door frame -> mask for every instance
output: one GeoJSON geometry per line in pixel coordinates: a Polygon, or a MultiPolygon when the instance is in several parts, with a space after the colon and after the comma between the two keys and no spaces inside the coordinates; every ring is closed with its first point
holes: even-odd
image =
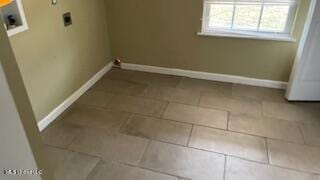
{"type": "MultiPolygon", "coordinates": [[[[300,79],[296,76],[300,75],[303,66],[306,62],[301,58],[304,52],[304,49],[307,41],[311,26],[312,21],[317,3],[317,0],[310,0],[310,3],[307,17],[305,25],[303,30],[297,51],[297,52],[292,70],[287,88],[285,96],[288,101],[304,101],[297,98],[293,98],[294,94],[293,93],[293,84],[300,79]]],[[[317,100],[316,100],[314,101],[319,101],[317,100]]]]}

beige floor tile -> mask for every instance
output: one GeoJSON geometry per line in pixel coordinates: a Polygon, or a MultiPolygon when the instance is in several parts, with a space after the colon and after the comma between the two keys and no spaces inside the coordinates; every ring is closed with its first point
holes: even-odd
{"type": "Polygon", "coordinates": [[[161,117],[168,103],[165,101],[156,100],[147,98],[128,96],[115,96],[111,101],[107,107],[113,110],[123,111],[135,113],[145,115],[157,117],[161,117]]]}
{"type": "Polygon", "coordinates": [[[226,173],[225,180],[315,180],[315,176],[310,174],[295,171],[263,164],[247,161],[237,158],[227,156],[226,171],[226,173]]]}
{"type": "Polygon", "coordinates": [[[76,104],[81,104],[85,105],[98,106],[102,107],[106,106],[111,99],[114,95],[112,94],[101,91],[94,91],[90,90],[80,97],[76,102],[76,104]]]}
{"type": "Polygon", "coordinates": [[[62,118],[64,120],[71,123],[83,126],[90,127],[101,128],[111,132],[118,132],[125,121],[129,118],[131,114],[129,113],[113,111],[98,108],[92,107],[88,107],[80,105],[76,106],[62,118]]]}
{"type": "Polygon", "coordinates": [[[176,76],[153,73],[152,73],[137,71],[125,70],[121,69],[116,69],[114,68],[104,76],[104,79],[109,79],[126,81],[139,84],[147,85],[151,85],[167,87],[176,87],[181,78],[181,77],[176,76]]]}
{"type": "Polygon", "coordinates": [[[125,165],[112,162],[100,162],[90,175],[87,180],[177,180],[177,178],[172,176],[166,175],[135,167],[125,165]]]}
{"type": "Polygon", "coordinates": [[[263,114],[268,117],[271,117],[285,120],[292,121],[299,121],[300,115],[299,116],[300,111],[299,107],[291,103],[286,103],[268,102],[266,101],[262,103],[263,110],[263,114]]]}
{"type": "Polygon", "coordinates": [[[224,172],[224,163],[225,157],[222,155],[189,148],[180,146],[157,142],[152,141],[149,146],[140,164],[140,166],[162,172],[194,180],[222,180],[224,172]]]}
{"type": "Polygon", "coordinates": [[[167,108],[163,116],[166,119],[176,120],[177,121],[191,123],[199,125],[214,127],[219,128],[226,129],[227,124],[228,114],[226,111],[214,110],[215,109],[204,108],[193,106],[174,103],[170,103],[167,108]]]}
{"type": "Polygon", "coordinates": [[[303,145],[283,142],[279,141],[273,140],[268,139],[268,145],[270,161],[271,164],[303,171],[316,173],[320,173],[320,148],[303,145]]]}
{"type": "Polygon", "coordinates": [[[110,79],[106,78],[103,78],[97,82],[91,89],[91,90],[98,91],[102,91],[113,94],[128,95],[132,95],[141,94],[147,87],[147,85],[126,81],[110,79]]]}
{"type": "Polygon", "coordinates": [[[232,84],[230,83],[226,83],[213,81],[196,79],[186,78],[182,78],[177,87],[180,88],[188,90],[197,91],[207,93],[211,93],[220,95],[231,96],[232,92],[232,84]]]}
{"type": "Polygon", "coordinates": [[[301,118],[299,118],[299,122],[303,123],[304,124],[320,125],[320,103],[312,102],[314,103],[298,103],[299,107],[302,109],[301,118]]]}
{"type": "Polygon", "coordinates": [[[177,88],[165,87],[154,86],[150,86],[144,91],[143,96],[145,97],[154,98],[167,101],[180,103],[187,104],[197,105],[199,101],[200,97],[200,92],[187,90],[177,88]]]}
{"type": "Polygon", "coordinates": [[[41,134],[44,144],[45,144],[58,147],[65,148],[83,131],[82,127],[69,123],[64,122],[62,119],[58,119],[58,120],[49,126],[41,132],[41,134]]]}
{"type": "Polygon", "coordinates": [[[305,143],[309,145],[320,146],[320,125],[312,125],[302,124],[301,127],[303,134],[305,142],[305,143]]]}
{"type": "Polygon", "coordinates": [[[133,75],[132,80],[132,81],[143,84],[150,85],[160,86],[171,87],[176,87],[179,82],[181,78],[181,77],[169,75],[159,74],[155,73],[141,72],[137,72],[133,75]]]}
{"type": "Polygon", "coordinates": [[[267,163],[268,161],[266,145],[265,139],[263,138],[237,133],[221,130],[210,128],[194,126],[189,144],[190,147],[207,150],[230,155],[236,156],[251,160],[256,161],[267,163]]]}
{"type": "Polygon", "coordinates": [[[140,73],[140,72],[135,71],[127,70],[116,68],[112,68],[103,78],[103,79],[107,78],[108,79],[120,80],[127,81],[131,81],[133,76],[135,75],[133,74],[140,73]]]}
{"type": "Polygon", "coordinates": [[[313,106],[313,104],[297,103],[283,103],[267,102],[263,102],[263,113],[265,116],[277,118],[286,120],[291,121],[298,121],[302,123],[313,124],[320,124],[320,106],[313,106]]]}
{"type": "Polygon", "coordinates": [[[41,133],[45,143],[51,145],[48,149],[50,163],[54,168],[57,179],[62,180],[85,179],[90,172],[90,180],[110,179],[115,180],[138,179],[167,180],[222,180],[226,166],[226,180],[249,180],[253,179],[262,180],[314,180],[318,178],[308,174],[300,173],[302,171],[320,174],[320,143],[319,139],[320,123],[320,103],[289,103],[283,100],[283,91],[271,89],[194,79],[150,73],[117,69],[112,69],[92,88],[80,98],[74,106],[59,119],[41,133]],[[192,127],[190,123],[196,124],[188,147],[180,146],[187,144],[192,127]],[[263,138],[252,136],[244,134],[249,134],[271,138],[266,146],[263,138]],[[269,160],[272,165],[267,164],[266,147],[268,147],[269,160]],[[225,156],[219,153],[227,154],[234,157],[227,156],[227,165],[225,161],[225,156]],[[229,129],[236,132],[220,130],[227,128],[228,123],[229,129]],[[200,126],[207,126],[219,128],[215,129],[200,126]],[[313,146],[302,145],[304,141],[308,144],[313,146]],[[227,111],[230,111],[229,123],[227,111]],[[287,141],[301,144],[285,143],[287,141]],[[156,140],[150,142],[147,138],[156,140]],[[252,161],[258,161],[264,163],[256,163],[252,161]],[[67,148],[73,151],[62,150],[67,148]],[[99,161],[101,157],[105,162],[99,161]],[[201,107],[197,107],[199,102],[201,107]]]}
{"type": "Polygon", "coordinates": [[[250,134],[277,139],[293,142],[299,143],[303,143],[303,137],[299,127],[298,123],[284,120],[276,119],[265,117],[252,117],[244,115],[231,115],[230,114],[229,119],[228,129],[233,131],[250,134]]]}
{"type": "Polygon", "coordinates": [[[185,145],[187,144],[189,136],[191,132],[192,125],[166,120],[155,118],[137,115],[136,115],[129,119],[128,121],[121,131],[121,132],[132,135],[137,136],[153,139],[162,141],[176,144],[185,145]]]}
{"type": "Polygon", "coordinates": [[[232,98],[224,96],[210,95],[205,95],[201,97],[200,102],[200,106],[205,107],[213,108],[232,112],[234,114],[247,114],[255,116],[260,116],[262,113],[261,103],[257,101],[240,98],[232,98]]]}
{"type": "Polygon", "coordinates": [[[58,180],[86,180],[86,178],[93,169],[98,164],[99,160],[98,158],[66,150],[59,149],[51,147],[47,147],[46,149],[48,154],[49,164],[50,164],[55,177],[58,180]]]}
{"type": "Polygon", "coordinates": [[[277,89],[267,88],[252,86],[243,85],[237,84],[233,84],[232,91],[232,95],[236,97],[240,97],[247,98],[255,100],[262,100],[271,101],[282,102],[286,102],[285,97],[285,93],[283,90],[277,89]]]}
{"type": "Polygon", "coordinates": [[[137,137],[120,134],[111,134],[99,129],[90,128],[86,128],[84,132],[76,138],[74,142],[69,146],[69,149],[74,151],[86,153],[92,155],[98,156],[107,161],[114,160],[120,162],[132,164],[137,164],[141,158],[144,151],[149,141],[145,139],[137,137]]]}

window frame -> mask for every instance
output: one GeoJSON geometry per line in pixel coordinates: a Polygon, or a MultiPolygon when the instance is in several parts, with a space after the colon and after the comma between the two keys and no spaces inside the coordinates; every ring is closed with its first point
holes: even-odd
{"type": "MultiPolygon", "coordinates": [[[[297,4],[290,6],[288,17],[287,17],[285,30],[282,32],[263,31],[255,30],[246,30],[223,28],[209,28],[210,6],[212,4],[218,3],[218,0],[203,0],[203,6],[202,25],[201,32],[197,34],[200,35],[210,36],[231,37],[240,38],[259,39],[272,40],[287,41],[292,42],[296,41],[292,36],[295,22],[298,10],[300,4],[300,0],[297,0],[297,4]]],[[[232,26],[234,22],[235,8],[238,0],[234,0],[234,2],[229,1],[232,4],[234,4],[232,26]]],[[[261,20],[262,15],[264,6],[269,6],[267,5],[263,5],[260,11],[259,23],[258,26],[260,26],[261,20]]],[[[221,4],[225,4],[220,0],[221,4]]]]}

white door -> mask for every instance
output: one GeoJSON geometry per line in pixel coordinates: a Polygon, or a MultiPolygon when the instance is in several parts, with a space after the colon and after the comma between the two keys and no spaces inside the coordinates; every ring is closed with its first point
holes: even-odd
{"type": "Polygon", "coordinates": [[[300,44],[298,50],[294,66],[288,88],[286,96],[289,101],[320,101],[320,0],[312,0],[311,3],[309,13],[305,27],[300,44]]]}

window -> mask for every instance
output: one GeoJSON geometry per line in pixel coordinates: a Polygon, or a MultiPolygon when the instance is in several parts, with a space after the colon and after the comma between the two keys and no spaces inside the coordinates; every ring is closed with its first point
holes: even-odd
{"type": "Polygon", "coordinates": [[[204,9],[202,22],[202,31],[200,34],[231,36],[235,36],[254,37],[266,39],[280,39],[287,40],[291,39],[291,33],[298,3],[298,0],[204,0],[204,9]]]}

